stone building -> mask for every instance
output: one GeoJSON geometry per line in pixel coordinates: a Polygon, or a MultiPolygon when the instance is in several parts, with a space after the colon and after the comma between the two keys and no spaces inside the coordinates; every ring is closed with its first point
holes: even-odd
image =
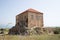
{"type": "Polygon", "coordinates": [[[21,13],[16,16],[16,23],[15,27],[14,27],[9,30],[10,32],[8,33],[16,34],[23,34],[27,33],[27,30],[30,29],[38,27],[41,28],[43,27],[43,13],[35,10],[31,8],[21,13]],[[13,33],[13,32],[14,32],[15,33],[13,33]]]}

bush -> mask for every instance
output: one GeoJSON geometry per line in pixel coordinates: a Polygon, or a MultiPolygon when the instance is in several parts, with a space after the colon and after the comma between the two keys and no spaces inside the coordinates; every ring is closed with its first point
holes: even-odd
{"type": "Polygon", "coordinates": [[[38,35],[42,34],[41,28],[37,27],[29,29],[28,28],[27,33],[30,35],[37,35],[38,33],[38,35]]]}
{"type": "Polygon", "coordinates": [[[56,27],[54,31],[54,34],[60,34],[60,27],[56,27]]]}

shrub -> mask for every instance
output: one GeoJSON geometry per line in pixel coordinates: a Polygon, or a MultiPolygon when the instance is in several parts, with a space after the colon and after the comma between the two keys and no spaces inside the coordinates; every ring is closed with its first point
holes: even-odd
{"type": "Polygon", "coordinates": [[[60,34],[60,27],[56,27],[54,31],[54,34],[60,34]]]}

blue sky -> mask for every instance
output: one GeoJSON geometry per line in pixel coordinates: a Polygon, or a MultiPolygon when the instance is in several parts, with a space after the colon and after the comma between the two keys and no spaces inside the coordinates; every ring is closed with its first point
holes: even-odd
{"type": "Polygon", "coordinates": [[[15,16],[25,10],[29,8],[32,8],[36,10],[40,11],[44,13],[44,26],[60,26],[60,0],[0,0],[0,24],[5,24],[12,23],[10,24],[15,25],[16,19],[15,21],[15,16]]]}

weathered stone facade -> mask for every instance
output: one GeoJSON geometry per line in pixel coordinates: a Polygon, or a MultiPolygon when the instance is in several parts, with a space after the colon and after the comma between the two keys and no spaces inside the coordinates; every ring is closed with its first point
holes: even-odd
{"type": "Polygon", "coordinates": [[[15,27],[10,30],[10,32],[12,32],[14,34],[18,34],[16,33],[20,34],[24,34],[27,33],[27,30],[38,27],[41,28],[43,27],[43,13],[37,11],[33,9],[29,9],[21,13],[16,16],[16,23],[15,27]],[[15,30],[14,33],[11,31],[14,30],[15,30]]]}

